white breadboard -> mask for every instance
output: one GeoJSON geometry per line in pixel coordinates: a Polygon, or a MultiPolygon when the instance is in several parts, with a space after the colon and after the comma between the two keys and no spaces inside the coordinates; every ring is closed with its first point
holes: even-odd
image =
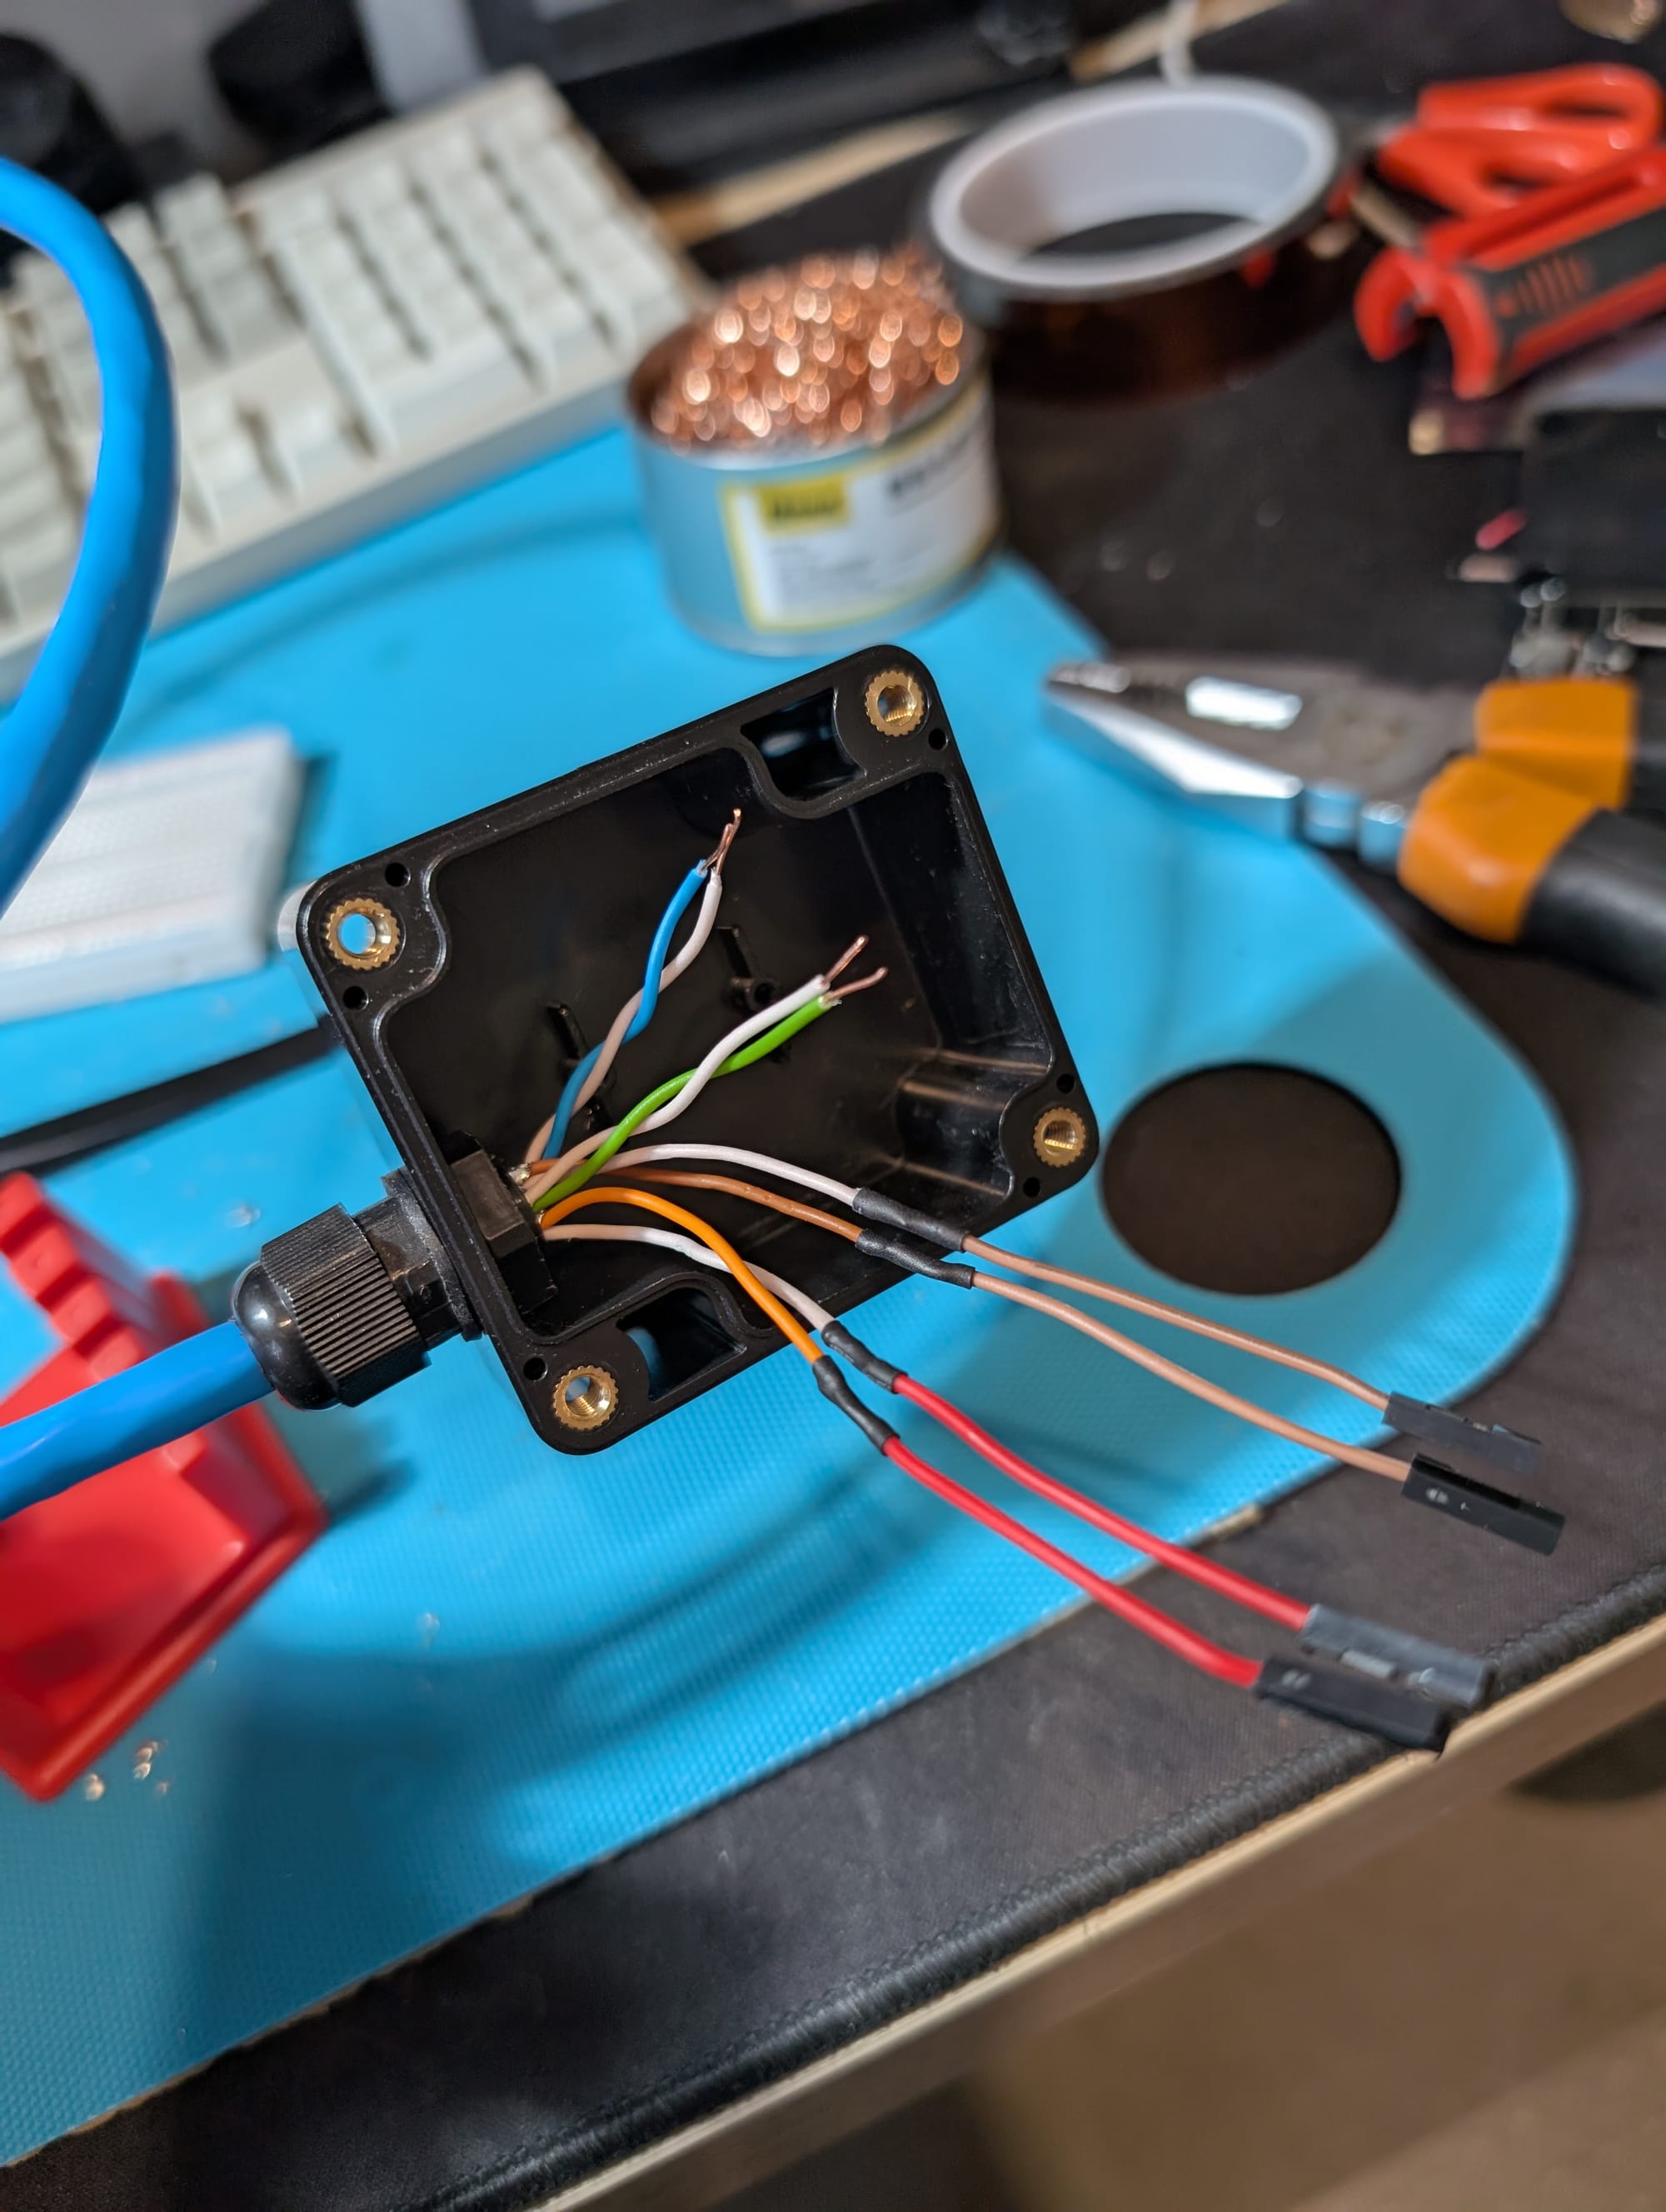
{"type": "MultiPolygon", "coordinates": [[[[108,223],[153,294],[179,385],[181,449],[180,520],[158,622],[181,619],[597,427],[616,409],[623,379],[641,351],[688,314],[700,282],[540,74],[524,70],[417,116],[395,120],[228,191],[203,175],[116,214],[108,223]]],[[[82,313],[66,280],[51,262],[25,255],[0,299],[0,695],[15,688],[56,611],[73,560],[99,438],[99,380],[82,313]]]]}
{"type": "Polygon", "coordinates": [[[73,810],[0,921],[0,1019],[14,1019],[122,1000],[191,983],[222,979],[260,966],[272,951],[274,915],[301,791],[302,766],[286,731],[261,729],[95,769],[73,810]]]}

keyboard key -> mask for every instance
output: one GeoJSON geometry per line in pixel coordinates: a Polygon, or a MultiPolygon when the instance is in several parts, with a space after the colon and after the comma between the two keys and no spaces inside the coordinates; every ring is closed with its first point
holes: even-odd
{"type": "Polygon", "coordinates": [[[15,606],[24,613],[55,605],[66,584],[78,542],[78,527],[62,508],[37,517],[25,526],[8,528],[0,542],[0,579],[15,606]]]}
{"type": "MultiPolygon", "coordinates": [[[[208,175],[186,179],[109,222],[151,294],[174,362],[181,428],[181,509],[163,607],[187,574],[192,605],[210,603],[213,564],[235,548],[224,589],[246,589],[261,572],[261,543],[272,538],[271,574],[302,544],[319,553],[457,486],[477,446],[496,468],[505,432],[558,444],[569,419],[593,423],[598,397],[616,388],[636,348],[686,313],[694,283],[544,78],[531,70],[503,76],[431,112],[392,123],[228,191],[208,175]]],[[[23,254],[0,295],[0,696],[15,683],[51,617],[73,555],[99,447],[100,387],[84,316],[73,289],[52,264],[23,254]]]]}

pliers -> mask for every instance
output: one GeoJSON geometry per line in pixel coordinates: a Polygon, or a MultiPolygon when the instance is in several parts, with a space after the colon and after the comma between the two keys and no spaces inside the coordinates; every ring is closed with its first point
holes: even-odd
{"type": "Polygon", "coordinates": [[[1666,812],[1666,737],[1648,726],[1634,684],[1608,675],[1493,683],[1480,693],[1393,685],[1340,664],[1137,658],[1059,665],[1043,687],[1055,726],[1098,757],[1262,833],[1354,853],[1460,929],[1492,942],[1524,944],[1575,960],[1651,994],[1666,995],[1666,823],[1649,816],[1666,812]]]}

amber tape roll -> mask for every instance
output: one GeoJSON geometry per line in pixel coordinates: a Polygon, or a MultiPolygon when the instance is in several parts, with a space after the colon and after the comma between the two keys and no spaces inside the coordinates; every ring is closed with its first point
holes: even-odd
{"type": "Polygon", "coordinates": [[[1011,302],[1057,303],[1116,300],[1177,288],[1250,263],[1318,221],[1337,179],[1341,157],[1336,131],[1325,112],[1301,95],[1258,80],[1200,77],[1178,84],[1148,82],[1091,88],[1043,103],[979,136],[945,163],[928,192],[926,224],[965,308],[986,324],[999,325],[1011,302]],[[1160,242],[1073,249],[1069,243],[1100,229],[1181,217],[1214,218],[1209,228],[1160,242]]]}

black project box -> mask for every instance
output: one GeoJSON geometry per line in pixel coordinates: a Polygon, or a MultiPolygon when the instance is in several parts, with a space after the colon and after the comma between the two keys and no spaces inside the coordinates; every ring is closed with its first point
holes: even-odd
{"type": "MultiPolygon", "coordinates": [[[[346,867],[314,884],[301,908],[297,936],[308,968],[405,1162],[415,1192],[539,1435],[565,1451],[604,1449],[770,1352],[781,1337],[729,1279],[651,1245],[544,1242],[509,1175],[574,1066],[641,981],[644,954],[671,891],[741,809],[714,938],[620,1059],[569,1139],[611,1124],[666,1076],[691,1066],[734,1022],[827,968],[860,933],[869,943],[842,981],[884,963],[886,980],[843,1003],[769,1058],[711,1086],[663,1136],[749,1147],[866,1185],[981,1234],[1080,1179],[1097,1145],[1091,1115],[930,673],[912,654],[874,647],[346,867]],[[346,916],[376,932],[369,954],[348,951],[346,916]]],[[[663,1194],[704,1215],[739,1248],[840,1313],[897,1280],[895,1270],[823,1231],[727,1197],[679,1189],[663,1194]]],[[[598,1208],[580,1221],[648,1219],[598,1208]]]]}

